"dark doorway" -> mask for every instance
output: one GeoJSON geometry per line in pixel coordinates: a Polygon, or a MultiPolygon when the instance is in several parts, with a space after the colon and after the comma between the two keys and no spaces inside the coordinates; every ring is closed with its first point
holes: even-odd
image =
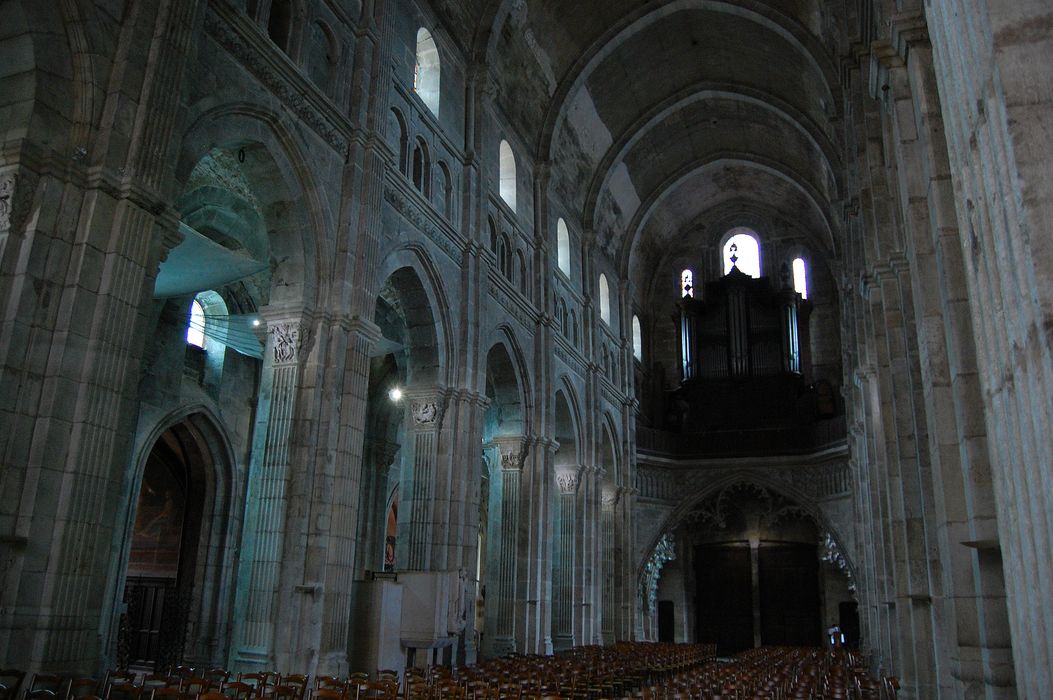
{"type": "Polygon", "coordinates": [[[165,431],[158,439],[147,458],[136,505],[123,598],[126,608],[119,639],[119,663],[133,667],[154,669],[179,663],[182,659],[202,521],[203,495],[201,484],[206,467],[211,467],[211,459],[197,430],[186,421],[165,431]]]}
{"type": "Polygon", "coordinates": [[[703,643],[717,643],[717,654],[728,655],[753,647],[752,579],[751,574],[750,550],[747,542],[717,545],[701,545],[696,548],[695,567],[697,586],[697,641],[703,643]]]}
{"type": "Polygon", "coordinates": [[[762,645],[787,645],[816,646],[820,644],[821,636],[819,608],[818,558],[815,546],[806,544],[760,542],[758,557],[760,598],[761,640],[762,645]]]}
{"type": "Polygon", "coordinates": [[[658,630],[658,642],[673,642],[675,635],[674,631],[675,619],[675,614],[674,603],[671,601],[658,601],[657,606],[658,630]]]}
{"type": "Polygon", "coordinates": [[[839,603],[839,623],[841,631],[845,638],[844,645],[850,649],[855,649],[859,648],[860,626],[858,611],[858,603],[853,601],[839,603]]]}

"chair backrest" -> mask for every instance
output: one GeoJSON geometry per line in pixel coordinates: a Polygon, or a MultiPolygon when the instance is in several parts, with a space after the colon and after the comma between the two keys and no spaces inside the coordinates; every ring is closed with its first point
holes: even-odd
{"type": "Polygon", "coordinates": [[[339,689],[323,687],[316,689],[313,693],[312,700],[345,700],[346,696],[344,689],[339,689]]]}
{"type": "Polygon", "coordinates": [[[31,690],[24,695],[25,700],[57,700],[57,695],[55,691],[41,688],[39,689],[31,690]]]}
{"type": "Polygon", "coordinates": [[[183,696],[181,689],[177,686],[164,686],[153,690],[153,696],[152,700],[182,700],[183,696]]]}
{"type": "Polygon", "coordinates": [[[62,676],[54,674],[40,673],[35,673],[28,687],[28,692],[45,689],[53,691],[56,695],[65,697],[63,691],[68,679],[62,676]]]}
{"type": "Polygon", "coordinates": [[[67,691],[66,699],[80,699],[94,697],[98,697],[99,683],[95,678],[71,678],[67,691]]]}
{"type": "Polygon", "coordinates": [[[358,700],[365,698],[372,700],[396,700],[398,685],[387,681],[365,682],[359,686],[358,700]]]}
{"type": "Polygon", "coordinates": [[[238,681],[232,681],[224,684],[221,689],[222,694],[233,700],[248,700],[254,697],[255,693],[255,688],[251,685],[238,681]]]}
{"type": "Polygon", "coordinates": [[[18,691],[25,674],[22,670],[11,669],[0,670],[0,700],[14,700],[17,696],[18,691]]]}
{"type": "Polygon", "coordinates": [[[201,677],[190,677],[184,679],[182,688],[184,695],[191,697],[209,692],[212,686],[212,682],[208,679],[201,677]]]}
{"type": "Polygon", "coordinates": [[[105,695],[105,700],[139,700],[142,693],[142,688],[131,683],[108,684],[105,695]]]}

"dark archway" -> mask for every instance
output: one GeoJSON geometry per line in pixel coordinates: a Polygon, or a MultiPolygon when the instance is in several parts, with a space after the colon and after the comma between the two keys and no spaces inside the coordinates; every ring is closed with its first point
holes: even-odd
{"type": "Polygon", "coordinates": [[[117,659],[120,665],[145,669],[165,668],[188,659],[210,664],[221,663],[223,658],[216,658],[217,636],[225,636],[229,600],[217,592],[224,590],[221,579],[232,576],[231,567],[223,564],[229,553],[230,492],[229,485],[230,466],[225,442],[211,420],[202,413],[192,413],[160,432],[141,461],[140,479],[127,540],[127,563],[122,585],[125,608],[118,636],[117,659]]]}

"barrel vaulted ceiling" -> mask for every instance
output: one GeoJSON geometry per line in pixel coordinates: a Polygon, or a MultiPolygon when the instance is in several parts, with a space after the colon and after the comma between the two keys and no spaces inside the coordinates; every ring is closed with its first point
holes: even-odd
{"type": "Polygon", "coordinates": [[[840,199],[837,123],[840,104],[835,58],[845,18],[831,13],[846,4],[812,0],[576,0],[476,0],[440,5],[462,44],[490,68],[499,111],[517,136],[541,163],[550,162],[550,185],[568,220],[576,221],[628,274],[640,275],[636,260],[654,260],[656,252],[683,244],[712,217],[738,211],[743,217],[777,221],[807,237],[819,253],[837,254],[835,205],[840,199]]]}

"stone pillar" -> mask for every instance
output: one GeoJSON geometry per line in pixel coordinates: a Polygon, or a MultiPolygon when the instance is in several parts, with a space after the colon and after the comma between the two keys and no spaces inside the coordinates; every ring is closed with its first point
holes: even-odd
{"type": "Polygon", "coordinates": [[[1053,442],[1050,437],[1053,420],[1053,361],[1048,338],[1053,268],[1048,230],[1051,219],[1048,135],[1051,129],[1048,31],[1051,15],[1049,3],[991,0],[977,5],[959,0],[925,4],[943,118],[956,210],[963,233],[959,240],[976,346],[976,362],[988,437],[991,480],[998,508],[998,540],[978,549],[976,565],[991,579],[1002,560],[1019,697],[1044,697],[1053,685],[1053,617],[1048,603],[1053,597],[1053,442]]]}
{"type": "Polygon", "coordinates": [[[307,355],[311,333],[298,317],[265,310],[262,314],[267,322],[268,332],[250,470],[246,533],[242,546],[247,555],[242,561],[239,591],[247,591],[238,620],[236,663],[265,667],[273,667],[275,655],[275,624],[278,617],[281,564],[283,559],[292,435],[301,363],[307,355]]]}
{"type": "Polygon", "coordinates": [[[575,645],[574,611],[576,601],[581,599],[575,590],[575,562],[577,519],[576,499],[582,469],[579,465],[557,466],[556,481],[558,488],[558,521],[556,529],[553,575],[553,627],[552,636],[554,651],[560,651],[575,645]]]}
{"type": "Polygon", "coordinates": [[[434,481],[439,449],[439,437],[443,419],[445,396],[442,390],[416,388],[405,391],[407,409],[406,432],[409,451],[402,461],[402,475],[400,489],[400,516],[397,548],[398,568],[413,571],[425,571],[430,569],[433,538],[437,535],[432,526],[434,481]]]}
{"type": "Polygon", "coordinates": [[[617,590],[617,575],[621,571],[616,556],[616,509],[621,491],[610,483],[604,483],[601,494],[602,503],[601,522],[601,543],[602,559],[601,570],[602,608],[601,639],[603,644],[612,644],[617,640],[616,625],[620,612],[617,590]]]}
{"type": "Polygon", "coordinates": [[[997,523],[993,492],[973,485],[991,482],[987,440],[983,426],[982,399],[976,370],[972,320],[968,312],[959,227],[953,210],[953,191],[944,135],[944,125],[924,16],[920,11],[895,16],[889,41],[874,45],[879,83],[890,86],[885,99],[892,151],[898,163],[898,200],[906,230],[906,252],[910,263],[925,411],[928,421],[928,452],[931,461],[935,506],[931,519],[940,563],[933,581],[932,610],[936,622],[940,695],[952,697],[964,686],[966,694],[1012,697],[1013,675],[1000,566],[990,567],[987,552],[997,548],[997,523]]]}
{"type": "Polygon", "coordinates": [[[497,529],[498,541],[496,547],[497,571],[490,574],[491,589],[488,593],[488,604],[496,607],[494,637],[487,651],[497,657],[515,651],[516,641],[516,592],[521,503],[520,486],[524,457],[521,438],[514,441],[498,443],[500,474],[500,523],[497,529]]]}

